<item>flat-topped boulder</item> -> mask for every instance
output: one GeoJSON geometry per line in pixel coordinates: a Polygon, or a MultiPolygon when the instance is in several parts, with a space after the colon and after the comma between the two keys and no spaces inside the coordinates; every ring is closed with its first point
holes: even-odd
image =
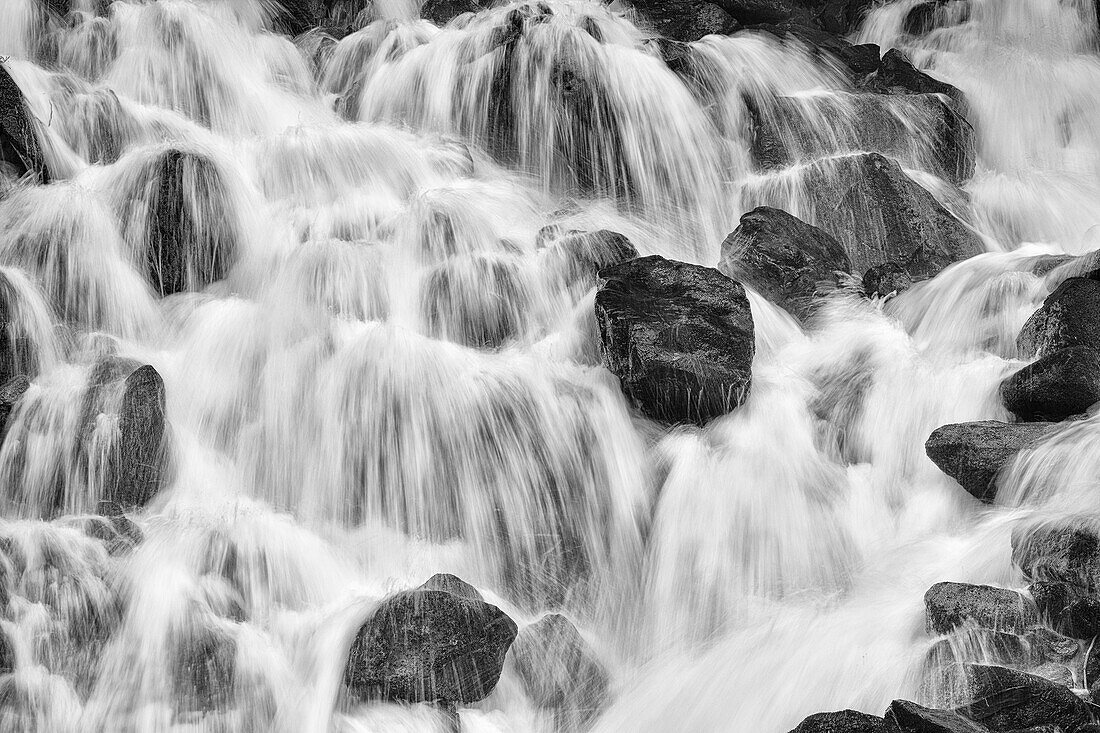
{"type": "Polygon", "coordinates": [[[646,416],[663,422],[701,424],[732,411],[747,398],[755,349],[753,318],[743,286],[715,269],[650,255],[601,269],[601,284],[596,293],[595,310],[604,365],[619,378],[623,394],[646,416]]]}
{"type": "Polygon", "coordinates": [[[936,429],[927,440],[925,446],[928,457],[945,473],[953,478],[969,493],[984,502],[991,503],[996,494],[995,480],[1003,468],[1007,466],[1020,451],[1037,445],[1056,427],[1051,423],[1006,423],[995,421],[980,421],[945,425],[936,429]]]}

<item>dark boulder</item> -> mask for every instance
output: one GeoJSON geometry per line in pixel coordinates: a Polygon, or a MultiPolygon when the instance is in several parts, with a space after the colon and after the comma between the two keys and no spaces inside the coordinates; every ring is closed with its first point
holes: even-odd
{"type": "Polygon", "coordinates": [[[23,94],[4,65],[0,62],[0,168],[9,167],[16,176],[33,175],[42,183],[49,183],[50,177],[39,137],[37,122],[26,104],[23,94]]]}
{"type": "Polygon", "coordinates": [[[6,384],[16,377],[22,375],[32,380],[39,374],[45,345],[39,331],[42,324],[32,323],[33,315],[48,308],[38,293],[31,290],[31,285],[20,273],[0,271],[0,384],[6,384]]]}
{"type": "Polygon", "coordinates": [[[1012,560],[1029,580],[1071,583],[1092,591],[1100,588],[1100,538],[1091,517],[1083,515],[1075,518],[1067,518],[1030,525],[1017,525],[1011,536],[1012,560]]]}
{"type": "Polygon", "coordinates": [[[754,329],[750,307],[743,286],[714,269],[652,256],[627,261],[601,270],[602,283],[596,293],[595,308],[604,365],[619,378],[623,392],[647,417],[671,423],[685,422],[701,424],[731,411],[746,399],[750,387],[752,360],[755,352],[754,329]]]}
{"type": "Polygon", "coordinates": [[[630,4],[643,21],[661,36],[681,41],[695,41],[707,35],[716,34],[724,35],[734,32],[742,25],[718,3],[701,0],[636,0],[630,4]]]}
{"type": "Polygon", "coordinates": [[[608,671],[576,628],[566,617],[559,614],[548,614],[538,621],[526,627],[520,632],[511,648],[510,657],[529,697],[538,707],[553,711],[559,730],[585,730],[607,703],[610,684],[608,671]]]}
{"type": "Polygon", "coordinates": [[[1029,589],[1040,614],[1053,629],[1067,636],[1077,639],[1088,639],[1100,634],[1100,598],[1092,595],[1078,586],[1063,582],[1040,581],[1032,584],[1029,589]]]}
{"type": "Polygon", "coordinates": [[[862,282],[865,294],[869,297],[878,296],[887,296],[900,293],[909,289],[914,283],[913,277],[902,266],[893,262],[889,262],[869,268],[864,274],[862,282]]]}
{"type": "Polygon", "coordinates": [[[886,711],[885,718],[886,729],[892,733],[987,733],[987,728],[954,711],[927,708],[905,700],[894,700],[886,711]]]}
{"type": "Polygon", "coordinates": [[[351,647],[343,679],[352,695],[360,699],[380,699],[411,702],[473,703],[487,696],[497,684],[508,650],[517,635],[517,625],[496,606],[441,590],[417,589],[396,594],[383,601],[360,628],[351,647]]]}
{"type": "Polygon", "coordinates": [[[960,111],[965,111],[965,99],[959,89],[947,83],[937,79],[916,68],[902,52],[896,49],[890,49],[883,56],[877,70],[859,83],[861,89],[882,94],[941,94],[950,98],[960,105],[960,111]]]}
{"type": "Polygon", "coordinates": [[[1059,421],[1085,412],[1100,399],[1100,353],[1091,346],[1074,346],[1043,354],[1038,360],[1016,372],[1002,382],[1000,391],[1005,407],[1022,421],[1059,421]]]}
{"type": "Polygon", "coordinates": [[[1040,660],[1047,662],[1065,663],[1071,661],[1080,651],[1080,645],[1077,640],[1054,631],[1044,626],[1037,625],[1027,631],[1026,638],[1040,660]]]}
{"type": "Polygon", "coordinates": [[[999,473],[1020,451],[1038,444],[1055,426],[1050,423],[1011,424],[994,421],[981,421],[946,425],[936,429],[927,440],[925,446],[928,457],[945,473],[953,478],[968,492],[980,500],[991,503],[996,495],[995,479],[999,473]]]}
{"type": "Polygon", "coordinates": [[[1020,634],[1036,622],[1036,610],[1032,603],[1022,594],[1012,590],[982,585],[948,582],[934,584],[926,593],[924,598],[928,628],[935,633],[944,634],[961,625],[974,625],[990,629],[1020,634]]]}
{"type": "Polygon", "coordinates": [[[492,3],[485,0],[428,0],[420,7],[420,17],[429,20],[439,26],[445,25],[455,18],[466,13],[477,13],[492,6],[492,3]]]}
{"type": "Polygon", "coordinates": [[[1011,731],[1047,724],[1057,725],[1067,733],[1078,733],[1084,726],[1093,722],[1093,718],[1085,702],[1064,686],[1034,675],[1003,667],[980,665],[963,665],[961,677],[962,685],[955,692],[953,702],[957,706],[957,711],[995,731],[1011,731]]]}
{"type": "Polygon", "coordinates": [[[808,716],[789,733],[887,733],[887,728],[883,718],[852,710],[844,710],[835,712],[818,713],[808,716]]]}
{"type": "Polygon", "coordinates": [[[484,601],[483,595],[473,586],[452,574],[440,573],[432,576],[419,587],[420,590],[431,590],[444,591],[456,596],[474,601],[484,601]]]}
{"type": "Polygon", "coordinates": [[[117,446],[117,462],[114,474],[115,482],[104,498],[123,507],[140,507],[148,503],[163,487],[165,476],[165,416],[166,398],[164,384],[158,372],[151,365],[143,365],[127,377],[124,383],[119,418],[119,434],[117,446]]]}
{"type": "Polygon", "coordinates": [[[1044,355],[1072,346],[1088,346],[1100,349],[1100,281],[1087,278],[1067,278],[1045,299],[1043,304],[1025,323],[1017,338],[1017,347],[1021,356],[1044,355]]]}
{"type": "Polygon", "coordinates": [[[299,36],[313,29],[322,28],[331,35],[340,38],[363,26],[375,18],[371,13],[371,3],[367,0],[279,0],[273,7],[272,20],[276,31],[292,36],[299,36]]]}
{"type": "MultiPolygon", "coordinates": [[[[807,208],[814,213],[814,220],[809,222],[832,234],[844,247],[857,274],[875,266],[892,262],[915,280],[930,278],[949,265],[985,251],[980,237],[943,207],[929,192],[906,175],[897,163],[877,153],[866,153],[826,159],[808,166],[801,173],[800,188],[807,200],[807,208]]],[[[757,205],[787,200],[787,192],[762,188],[751,203],[757,205]]]]}
{"type": "Polygon", "coordinates": [[[729,235],[722,244],[718,269],[729,277],[747,284],[800,319],[804,319],[809,313],[814,295],[821,289],[836,288],[837,273],[850,273],[851,265],[843,247],[829,234],[800,220],[781,210],[768,207],[760,207],[743,215],[736,230],[729,235]]]}

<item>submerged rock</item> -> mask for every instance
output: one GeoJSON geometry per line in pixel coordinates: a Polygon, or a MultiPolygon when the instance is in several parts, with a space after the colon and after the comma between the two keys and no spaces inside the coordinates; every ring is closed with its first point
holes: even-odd
{"type": "Polygon", "coordinates": [[[1017,525],[1011,536],[1012,560],[1029,580],[1072,583],[1086,589],[1100,588],[1100,540],[1091,517],[1083,516],[1077,518],[1067,518],[1029,526],[1017,525]]]}
{"type": "Polygon", "coordinates": [[[595,306],[604,365],[619,378],[623,392],[647,417],[671,423],[686,422],[701,424],[731,411],[746,399],[751,381],[752,360],[755,351],[753,319],[743,286],[714,269],[650,256],[607,267],[599,273],[604,282],[596,292],[595,306]]]}
{"type": "Polygon", "coordinates": [[[429,334],[475,348],[494,349],[522,336],[530,319],[532,293],[519,259],[510,255],[456,255],[433,268],[425,280],[422,293],[422,309],[429,334]]]}
{"type": "Polygon", "coordinates": [[[953,478],[969,493],[984,502],[992,502],[996,493],[995,479],[999,473],[1020,451],[1038,444],[1055,426],[1051,423],[1012,424],[994,421],[981,421],[946,425],[935,430],[927,440],[925,446],[928,457],[945,473],[953,478]]]}
{"type": "Polygon", "coordinates": [[[1085,590],[1078,586],[1063,582],[1042,581],[1031,584],[1029,590],[1041,615],[1054,630],[1076,639],[1087,639],[1100,634],[1100,598],[1091,595],[1085,590]]]}
{"type": "Polygon", "coordinates": [[[162,487],[164,476],[165,442],[165,387],[159,374],[151,365],[143,365],[127,377],[124,384],[119,420],[118,459],[115,485],[105,498],[123,507],[144,506],[162,487]]]}
{"type": "Polygon", "coordinates": [[[852,710],[844,710],[835,712],[816,713],[807,717],[789,733],[887,733],[888,729],[882,718],[852,710]]]}
{"type": "Polygon", "coordinates": [[[885,714],[886,729],[894,733],[987,733],[987,728],[954,711],[927,708],[905,700],[894,700],[885,714]]]}
{"type": "Polygon", "coordinates": [[[1044,355],[1034,362],[1016,372],[1001,383],[1000,391],[1005,407],[1022,421],[1059,421],[1085,412],[1100,399],[1100,353],[1091,346],[1070,346],[1044,355]]]}
{"type": "Polygon", "coordinates": [[[554,711],[558,730],[583,730],[591,720],[595,718],[607,703],[610,680],[608,672],[595,653],[570,621],[560,614],[548,614],[537,622],[526,627],[520,632],[511,648],[510,656],[529,697],[538,707],[554,711]]]}
{"type": "Polygon", "coordinates": [[[963,665],[961,677],[961,689],[957,690],[950,702],[957,706],[957,711],[995,731],[1013,731],[1046,724],[1058,725],[1065,733],[1075,733],[1094,720],[1085,702],[1064,686],[1034,675],[1003,667],[980,665],[963,665]]]}
{"type": "Polygon", "coordinates": [[[1020,634],[1037,621],[1035,606],[1022,594],[1012,590],[982,585],[948,582],[941,582],[932,586],[924,596],[928,626],[933,632],[941,634],[949,632],[958,626],[970,624],[990,629],[1020,634]]]}
{"type": "Polygon", "coordinates": [[[543,265],[553,277],[567,287],[574,286],[587,290],[596,285],[598,270],[636,258],[639,254],[629,239],[620,233],[607,230],[598,230],[589,232],[572,231],[563,234],[545,245],[540,253],[543,265]]]}
{"type": "Polygon", "coordinates": [[[383,601],[358,631],[350,651],[343,679],[352,695],[360,699],[382,699],[409,702],[473,703],[487,696],[497,684],[508,650],[517,635],[517,625],[498,608],[487,603],[441,590],[417,589],[396,594],[383,601]]]}
{"type": "Polygon", "coordinates": [[[1017,339],[1017,347],[1021,356],[1044,355],[1072,346],[1087,346],[1100,349],[1100,281],[1087,278],[1074,277],[1065,280],[1045,299],[1043,304],[1024,324],[1017,339]]]}
{"type": "Polygon", "coordinates": [[[903,26],[906,33],[916,36],[923,36],[938,28],[954,26],[965,22],[969,19],[970,11],[970,0],[927,0],[913,7],[907,14],[903,26]]]}
{"type": "Polygon", "coordinates": [[[850,273],[851,265],[842,245],[829,234],[781,210],[768,207],[759,207],[741,216],[738,228],[723,241],[718,269],[726,275],[749,285],[773,302],[802,320],[810,313],[813,297],[820,289],[835,288],[838,273],[850,273]]]}
{"type": "Polygon", "coordinates": [[[210,711],[228,708],[234,700],[237,647],[235,639],[220,629],[195,622],[188,622],[188,627],[178,639],[172,666],[173,696],[178,712],[195,711],[210,711]]]}
{"type": "Polygon", "coordinates": [[[50,176],[39,139],[35,119],[27,106],[22,92],[3,64],[0,64],[0,170],[7,166],[18,177],[29,173],[43,183],[50,182],[50,176]]]}

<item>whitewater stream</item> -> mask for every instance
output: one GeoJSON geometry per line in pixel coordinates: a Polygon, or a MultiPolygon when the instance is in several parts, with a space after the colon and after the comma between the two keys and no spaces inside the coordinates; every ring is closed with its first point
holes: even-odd
{"type": "MultiPolygon", "coordinates": [[[[979,504],[924,456],[924,439],[944,423],[1011,418],[997,396],[998,383],[1020,367],[1015,335],[1053,287],[1033,264],[1042,256],[1085,253],[1100,246],[1100,65],[1094,0],[971,0],[966,19],[915,38],[902,30],[914,0],[874,8],[851,41],[902,49],[917,67],[963,91],[977,141],[977,170],[958,195],[932,163],[926,119],[897,101],[911,143],[892,157],[979,233],[986,251],[893,298],[867,298],[838,290],[808,328],[750,291],[757,346],[747,403],[703,428],[662,426],[633,411],[598,355],[593,283],[578,275],[564,245],[572,230],[622,232],[641,253],[712,266],[741,215],[763,202],[814,220],[801,167],[762,173],[751,163],[747,99],[816,100],[839,112],[811,120],[828,144],[842,152],[855,115],[847,77],[796,43],[753,32],[707,37],[690,45],[696,76],[677,75],[629,9],[582,0],[545,0],[518,40],[499,45],[518,3],[498,6],[439,29],[399,2],[374,5],[369,24],[336,43],[311,32],[294,40],[270,31],[270,4],[257,0],[74,1],[70,21],[48,23],[40,0],[0,0],[0,57],[39,123],[49,186],[0,179],[0,266],[10,334],[32,383],[10,418],[0,456],[0,565],[8,606],[0,622],[15,668],[0,678],[0,731],[446,731],[449,724],[431,707],[349,702],[341,688],[348,648],[364,618],[383,597],[443,571],[466,579],[522,626],[556,610],[573,620],[611,672],[611,697],[595,731],[787,732],[812,711],[852,708],[880,714],[893,698],[921,699],[929,648],[922,594],[940,580],[1024,587],[1009,554],[1013,528],[1054,516],[1100,511],[1100,416],[1065,427],[1013,467],[994,506],[979,504]],[[159,492],[130,517],[143,539],[123,553],[85,531],[104,494],[103,469],[121,427],[118,388],[98,394],[102,414],[88,425],[86,392],[105,363],[150,364],[164,381],[167,464],[159,492]],[[150,279],[142,267],[153,235],[195,247],[197,268],[150,279]],[[184,231],[163,232],[167,196],[184,231]]],[[[557,731],[508,668],[490,697],[457,713],[463,732],[557,731]]]]}

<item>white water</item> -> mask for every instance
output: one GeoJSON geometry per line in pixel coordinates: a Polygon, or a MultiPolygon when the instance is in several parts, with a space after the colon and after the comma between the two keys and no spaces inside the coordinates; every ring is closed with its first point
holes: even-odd
{"type": "MultiPolygon", "coordinates": [[[[654,43],[626,17],[584,0],[554,0],[550,18],[514,2],[439,29],[392,2],[375,22],[327,49],[315,35],[293,43],[268,31],[262,2],[114,2],[105,18],[86,13],[71,27],[47,16],[35,0],[0,0],[0,53],[42,125],[54,185],[16,189],[0,202],[0,265],[31,384],[0,453],[4,514],[0,534],[13,596],[0,625],[14,644],[15,674],[0,678],[0,730],[430,731],[445,725],[430,709],[346,704],[340,692],[345,654],[356,629],[377,599],[444,571],[467,578],[522,624],[559,609],[575,620],[612,670],[614,697],[598,731],[787,731],[808,713],[849,707],[880,713],[894,697],[920,698],[926,651],[922,593],[937,580],[1024,585],[1009,559],[1009,535],[1018,524],[1095,509],[1097,422],[1085,420],[1017,464],[999,506],[981,507],[923,456],[924,438],[944,422],[1006,418],[995,391],[1016,367],[1015,333],[1054,285],[1029,272],[1036,256],[1094,249],[1100,213],[1100,70],[1092,0],[973,0],[969,21],[913,40],[899,31],[910,0],[874,11],[861,37],[910,52],[911,58],[966,93],[979,144],[978,172],[958,198],[991,250],[886,303],[837,293],[809,331],[753,293],[758,348],[749,402],[705,429],[664,430],[633,415],[595,352],[592,285],[570,261],[563,232],[604,228],[625,233],[640,251],[711,265],[754,190],[788,191],[786,205],[797,210],[797,172],[753,173],[743,96],[802,100],[826,147],[850,150],[849,83],[798,47],[750,34],[693,43],[696,81],[688,85],[665,66],[654,43]],[[110,393],[84,449],[80,405],[93,365],[107,353],[152,364],[165,379],[173,465],[170,483],[135,519],[145,538],[131,553],[113,555],[82,531],[102,492],[101,454],[119,428],[110,393]],[[186,240],[226,247],[234,263],[218,282],[161,299],[144,275],[156,219],[159,168],[170,148],[186,156],[186,240]],[[511,47],[498,42],[518,8],[535,17],[511,47]],[[58,64],[47,71],[37,54],[52,33],[58,64]],[[203,668],[202,686],[181,669],[203,668]]],[[[487,701],[459,712],[464,731],[554,730],[509,671],[487,701]]],[[[939,196],[951,189],[931,176],[920,118],[898,104],[914,141],[901,163],[939,196]]]]}

